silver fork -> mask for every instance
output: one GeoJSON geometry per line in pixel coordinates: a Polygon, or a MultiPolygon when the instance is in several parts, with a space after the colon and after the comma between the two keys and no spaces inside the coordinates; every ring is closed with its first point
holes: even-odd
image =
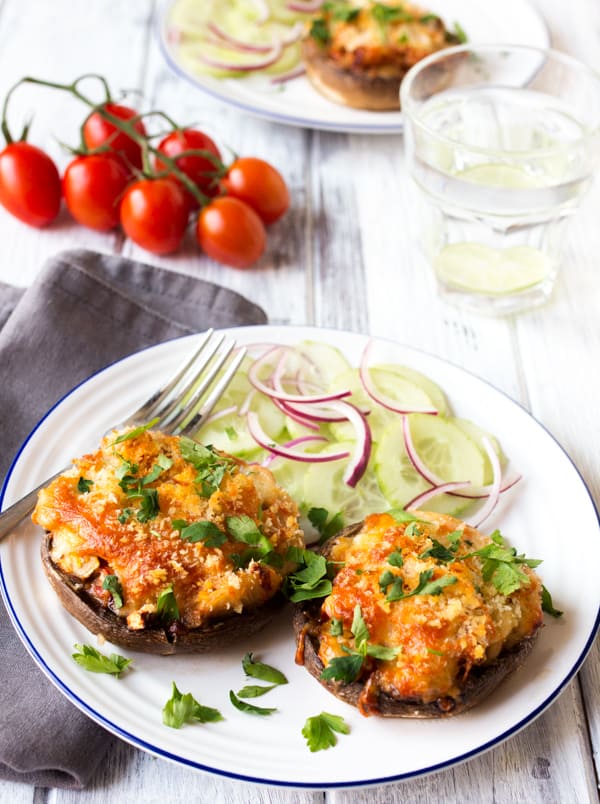
{"type": "MultiPolygon", "coordinates": [[[[152,427],[173,435],[193,434],[209,414],[232,380],[247,352],[245,347],[239,349],[217,382],[217,376],[230,357],[236,345],[232,340],[226,341],[225,335],[214,338],[214,330],[210,329],[203,336],[200,344],[192,355],[163,386],[157,389],[131,416],[108,430],[130,428],[142,425],[156,419],[152,427]]],[[[0,515],[0,541],[10,534],[33,510],[39,491],[69,468],[65,467],[6,509],[0,515]]]]}

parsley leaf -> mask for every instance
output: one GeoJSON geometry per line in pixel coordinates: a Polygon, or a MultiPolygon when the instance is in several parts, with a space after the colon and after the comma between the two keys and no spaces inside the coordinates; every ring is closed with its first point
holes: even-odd
{"type": "Polygon", "coordinates": [[[351,631],[355,639],[355,646],[359,651],[365,645],[369,637],[369,631],[362,614],[361,607],[357,604],[354,610],[353,621],[351,627],[351,631]]]}
{"type": "Polygon", "coordinates": [[[202,496],[208,497],[218,490],[226,473],[235,471],[236,462],[231,459],[218,455],[212,447],[202,445],[188,437],[180,437],[180,451],[183,458],[194,466],[198,471],[195,482],[200,484],[202,496]]]}
{"type": "Polygon", "coordinates": [[[387,560],[390,565],[398,568],[402,567],[404,563],[402,554],[400,550],[396,549],[389,555],[387,560]]]}
{"type": "Polygon", "coordinates": [[[132,663],[132,659],[127,659],[119,654],[113,653],[109,656],[101,653],[96,649],[89,645],[74,644],[74,648],[76,652],[72,654],[73,660],[82,667],[90,672],[111,674],[118,678],[125,669],[132,663]]]}
{"type": "Polygon", "coordinates": [[[542,585],[542,610],[551,616],[558,618],[562,616],[564,612],[555,608],[554,609],[552,598],[550,593],[546,587],[542,585]]]}
{"type": "Polygon", "coordinates": [[[343,636],[343,620],[333,617],[332,617],[330,621],[330,634],[334,636],[343,636]]]}
{"type": "Polygon", "coordinates": [[[380,660],[388,661],[393,659],[400,653],[401,649],[374,644],[368,644],[366,647],[366,653],[367,655],[380,660]]]}
{"type": "Polygon", "coordinates": [[[250,652],[245,654],[242,660],[242,667],[247,676],[251,677],[277,685],[287,684],[288,680],[282,672],[271,666],[254,660],[253,653],[250,652]]]}
{"type": "Polygon", "coordinates": [[[328,576],[331,565],[324,557],[309,550],[298,548],[289,548],[286,558],[301,565],[295,572],[288,575],[282,588],[283,593],[293,602],[297,602],[326,596],[332,592],[332,583],[328,576]]]}
{"type": "MultiPolygon", "coordinates": [[[[137,514],[137,518],[139,522],[144,523],[154,518],[158,515],[160,508],[159,509],[158,493],[156,489],[144,489],[141,496],[141,507],[137,514]]],[[[130,495],[133,496],[140,496],[138,495],[130,495]]]]}
{"type": "Polygon", "coordinates": [[[144,486],[154,482],[163,472],[167,470],[173,465],[173,461],[167,456],[161,453],[157,458],[157,462],[148,474],[141,481],[144,486]]]}
{"type": "Polygon", "coordinates": [[[158,423],[159,419],[158,416],[146,424],[137,427],[127,432],[120,435],[113,441],[113,445],[124,442],[124,441],[136,438],[143,433],[151,428],[158,423]]]}
{"type": "Polygon", "coordinates": [[[446,575],[436,579],[432,580],[434,569],[429,569],[420,573],[417,586],[409,593],[403,592],[402,578],[396,577],[391,590],[385,598],[390,602],[418,595],[441,595],[442,589],[457,582],[457,578],[452,575],[446,575]]]}
{"type": "Polygon", "coordinates": [[[399,524],[414,522],[420,523],[424,523],[424,520],[420,520],[419,518],[403,509],[395,508],[390,509],[386,512],[399,524]]]}
{"type": "Polygon", "coordinates": [[[244,686],[237,694],[237,698],[252,698],[259,697],[274,689],[279,685],[273,684],[268,686],[252,685],[244,686]]]}
{"type": "Polygon", "coordinates": [[[260,552],[265,555],[272,551],[273,547],[269,540],[260,531],[258,527],[252,518],[246,515],[227,517],[226,522],[227,530],[236,541],[245,543],[259,548],[260,552]]]}
{"type": "Polygon", "coordinates": [[[77,485],[77,489],[80,494],[89,493],[91,488],[94,484],[92,480],[84,478],[85,477],[80,476],[77,485]]]}
{"type": "Polygon", "coordinates": [[[118,516],[118,520],[121,524],[125,524],[128,520],[134,513],[134,509],[127,507],[122,510],[122,511],[118,516]]]}
{"type": "Polygon", "coordinates": [[[111,593],[113,602],[116,608],[123,608],[123,592],[122,587],[117,575],[105,575],[102,585],[103,589],[108,591],[111,593]]]}
{"type": "Polygon", "coordinates": [[[218,528],[216,524],[208,520],[198,521],[180,528],[175,527],[175,522],[180,522],[176,520],[172,523],[175,528],[179,530],[181,539],[190,543],[195,543],[201,541],[208,547],[219,547],[227,540],[227,536],[218,528]]]}
{"type": "Polygon", "coordinates": [[[454,36],[458,39],[459,43],[463,44],[468,41],[468,37],[466,33],[458,21],[454,21],[454,28],[453,32],[454,36]]]}
{"type": "Polygon", "coordinates": [[[417,522],[413,521],[408,524],[405,530],[405,535],[414,538],[422,535],[422,531],[417,522]]]}
{"type": "Polygon", "coordinates": [[[118,453],[117,454],[121,462],[119,466],[115,471],[116,477],[121,481],[127,476],[134,477],[132,476],[136,475],[139,469],[139,465],[131,462],[126,459],[118,453]]]}
{"type": "Polygon", "coordinates": [[[525,585],[529,585],[531,578],[519,567],[523,565],[533,568],[539,565],[542,561],[535,559],[529,559],[522,555],[517,555],[516,549],[508,547],[500,532],[496,530],[491,535],[492,542],[479,549],[462,556],[461,560],[473,557],[482,558],[482,571],[483,579],[487,582],[492,582],[498,592],[506,596],[525,585]]]}
{"type": "Polygon", "coordinates": [[[267,716],[278,710],[275,708],[258,707],[248,703],[239,699],[231,689],[229,695],[232,705],[240,711],[245,712],[249,714],[261,716],[267,716]]]}
{"type": "Polygon", "coordinates": [[[163,723],[172,728],[180,728],[185,723],[191,723],[195,721],[202,723],[222,721],[224,719],[220,712],[216,709],[202,705],[193,697],[191,693],[182,694],[178,689],[174,681],[172,683],[172,694],[170,699],[166,703],[162,711],[163,723]]]}
{"type": "Polygon", "coordinates": [[[325,750],[336,745],[337,739],[334,732],[342,734],[348,734],[350,729],[341,716],[337,716],[326,712],[321,712],[320,714],[307,719],[301,733],[306,739],[307,745],[311,752],[315,752],[321,750],[325,750]]]}
{"type": "Polygon", "coordinates": [[[357,652],[351,652],[349,655],[332,659],[327,665],[321,673],[320,678],[324,680],[337,680],[349,683],[355,681],[358,677],[362,668],[364,658],[362,654],[357,652]]]}
{"type": "Polygon", "coordinates": [[[337,533],[344,527],[343,513],[339,512],[329,519],[329,514],[327,510],[323,508],[313,507],[308,511],[307,516],[311,523],[320,534],[320,538],[317,545],[321,545],[337,533]]]}
{"type": "Polygon", "coordinates": [[[446,547],[434,538],[431,538],[432,543],[432,547],[426,550],[418,556],[422,559],[428,557],[434,558],[442,562],[447,563],[454,561],[456,557],[455,554],[456,547],[454,550],[446,547]]]}
{"type": "Polygon", "coordinates": [[[157,600],[157,613],[165,623],[172,622],[178,620],[180,616],[172,585],[161,591],[157,600]]]}
{"type": "Polygon", "coordinates": [[[330,42],[331,36],[327,23],[324,19],[318,18],[313,21],[309,32],[309,36],[321,45],[324,46],[330,42]]]}

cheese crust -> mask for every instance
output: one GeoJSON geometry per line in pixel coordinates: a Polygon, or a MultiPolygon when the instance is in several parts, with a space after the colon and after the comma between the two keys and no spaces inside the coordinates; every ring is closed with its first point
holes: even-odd
{"type": "Polygon", "coordinates": [[[157,620],[159,596],[172,592],[178,611],[178,621],[188,629],[197,629],[217,620],[263,605],[277,594],[286,575],[294,568],[286,559],[289,546],[304,546],[295,502],[276,484],[270,470],[209,450],[209,462],[216,470],[209,484],[200,478],[198,466],[182,455],[182,439],[153,431],[147,431],[116,444],[117,432],[105,437],[97,451],[74,460],[74,468],[53,481],[39,496],[32,520],[51,533],[50,559],[66,575],[77,580],[88,595],[112,612],[131,630],[142,630],[157,620]],[[262,543],[262,554],[253,555],[250,543],[239,540],[231,533],[230,518],[241,518],[269,541],[262,543]],[[184,528],[195,523],[209,523],[214,539],[186,540],[184,528]],[[116,599],[107,580],[110,575],[117,579],[121,600],[116,599]],[[154,506],[144,512],[144,496],[154,499],[154,506]],[[265,559],[266,543],[271,551],[265,559]]]}
{"type": "Polygon", "coordinates": [[[419,522],[398,524],[388,513],[368,516],[356,535],[337,537],[327,554],[330,561],[340,562],[331,593],[322,603],[316,625],[311,626],[311,635],[318,645],[317,655],[323,666],[355,649],[355,639],[351,630],[358,605],[369,633],[369,643],[395,649],[398,655],[389,660],[367,658],[362,671],[365,693],[359,705],[365,715],[370,713],[367,697],[373,699],[375,689],[392,699],[427,703],[447,700],[450,710],[459,699],[472,670],[479,671],[533,637],[542,622],[541,583],[536,573],[525,564],[518,564],[518,570],[524,574],[520,587],[508,595],[502,594],[484,571],[484,559],[470,554],[492,544],[491,539],[452,517],[429,512],[414,512],[419,522]],[[410,594],[417,586],[427,572],[431,581],[443,581],[434,594],[410,594]],[[397,578],[404,597],[389,601],[391,585],[397,578]],[[382,584],[383,573],[387,573],[386,583],[382,584]]]}

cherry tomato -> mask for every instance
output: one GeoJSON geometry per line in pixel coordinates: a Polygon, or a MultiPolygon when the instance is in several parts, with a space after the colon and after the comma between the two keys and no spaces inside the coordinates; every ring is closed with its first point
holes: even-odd
{"type": "Polygon", "coordinates": [[[253,264],[263,253],[266,245],[266,232],[262,220],[250,206],[236,198],[228,196],[215,199],[202,209],[198,217],[196,234],[199,243],[204,251],[215,260],[234,267],[245,268],[253,264]]]}
{"type": "Polygon", "coordinates": [[[187,226],[188,210],[183,192],[177,184],[168,178],[161,179],[144,179],[137,181],[128,188],[122,201],[120,215],[121,223],[126,234],[141,247],[156,254],[166,254],[175,251],[181,243],[187,226]]]}
{"type": "Polygon", "coordinates": [[[130,178],[128,171],[120,160],[109,154],[102,154],[78,157],[69,164],[63,178],[63,192],[68,209],[77,222],[85,226],[100,231],[109,231],[119,224],[120,203],[130,178]]]}
{"type": "MultiPolygon", "coordinates": [[[[199,130],[191,129],[183,129],[172,132],[159,143],[158,150],[166,156],[176,159],[180,153],[191,150],[204,150],[211,154],[217,159],[221,158],[219,150],[211,138],[199,130]]],[[[177,160],[177,167],[191,179],[205,195],[212,197],[218,193],[219,189],[218,179],[214,174],[218,168],[208,156],[188,156],[177,160]]],[[[191,194],[186,191],[186,196],[191,210],[197,208],[198,204],[191,194]]],[[[158,170],[168,170],[169,166],[157,157],[156,166],[158,170]]]]}
{"type": "MultiPolygon", "coordinates": [[[[83,137],[85,145],[90,149],[94,149],[108,142],[111,150],[121,155],[127,167],[141,168],[142,164],[141,146],[133,140],[130,136],[120,130],[112,123],[104,119],[96,110],[85,121],[83,128],[83,137]]],[[[129,107],[108,102],[104,105],[104,109],[112,115],[122,120],[130,120],[137,116],[137,112],[129,107]]],[[[134,124],[135,131],[142,135],[147,134],[142,120],[138,120],[134,124]]]]}
{"type": "Polygon", "coordinates": [[[52,159],[41,149],[24,141],[18,141],[7,145],[0,154],[0,203],[13,215],[29,225],[40,227],[45,226],[55,219],[60,209],[61,195],[61,185],[59,173],[52,159]]]}
{"type": "Polygon", "coordinates": [[[222,182],[228,194],[245,202],[252,207],[266,224],[272,223],[281,217],[288,209],[290,202],[289,192],[286,184],[280,173],[266,161],[252,157],[245,157],[234,160],[222,182]]]}

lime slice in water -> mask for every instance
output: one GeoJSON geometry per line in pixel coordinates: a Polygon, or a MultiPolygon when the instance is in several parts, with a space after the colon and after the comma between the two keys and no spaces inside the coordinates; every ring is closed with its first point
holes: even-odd
{"type": "Polygon", "coordinates": [[[457,174],[460,178],[473,183],[502,188],[526,188],[543,187],[546,183],[543,177],[534,175],[517,166],[505,164],[480,164],[467,169],[457,174]]]}
{"type": "Polygon", "coordinates": [[[477,293],[493,295],[503,295],[526,289],[543,281],[552,268],[552,260],[537,249],[527,246],[520,246],[498,250],[479,243],[462,242],[445,246],[434,259],[434,268],[440,280],[449,285],[477,293]]]}

